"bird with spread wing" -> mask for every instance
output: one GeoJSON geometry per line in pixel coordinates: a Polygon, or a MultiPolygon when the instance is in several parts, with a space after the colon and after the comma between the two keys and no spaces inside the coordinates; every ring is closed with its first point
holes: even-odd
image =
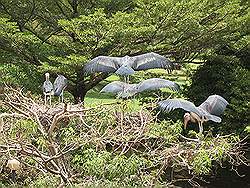
{"type": "Polygon", "coordinates": [[[219,123],[221,122],[221,118],[217,116],[222,114],[229,103],[222,97],[218,95],[210,95],[200,106],[196,107],[193,103],[186,100],[180,99],[167,99],[159,102],[158,104],[161,110],[168,112],[175,109],[180,108],[184,110],[189,112],[190,113],[185,113],[184,118],[184,128],[185,130],[189,121],[190,121],[194,123],[198,123],[199,127],[199,132],[202,133],[203,131],[203,123],[208,121],[210,120],[219,123]]]}
{"type": "Polygon", "coordinates": [[[178,91],[179,89],[179,85],[174,82],[165,79],[157,78],[152,78],[143,81],[137,84],[129,84],[124,82],[118,81],[116,81],[112,82],[104,87],[100,92],[106,92],[111,93],[118,94],[118,97],[125,98],[132,96],[137,93],[140,93],[147,90],[156,90],[162,88],[169,88],[175,91],[178,91]]]}
{"type": "Polygon", "coordinates": [[[83,71],[84,69],[85,74],[89,74],[97,72],[111,73],[115,73],[117,74],[125,77],[125,82],[128,82],[128,76],[135,73],[135,71],[145,70],[149,69],[153,69],[157,68],[166,69],[170,72],[173,70],[174,66],[172,62],[168,59],[165,57],[153,52],[149,53],[148,53],[131,57],[129,56],[119,57],[99,56],[93,59],[85,65],[83,71]]]}

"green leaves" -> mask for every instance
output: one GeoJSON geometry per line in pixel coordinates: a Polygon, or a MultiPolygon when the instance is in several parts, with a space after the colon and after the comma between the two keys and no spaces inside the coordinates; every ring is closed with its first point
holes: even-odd
{"type": "Polygon", "coordinates": [[[211,160],[209,155],[207,151],[202,149],[201,149],[194,159],[192,164],[194,169],[194,172],[199,175],[206,175],[210,173],[212,165],[212,160],[211,160]]]}
{"type": "Polygon", "coordinates": [[[113,156],[110,152],[104,151],[98,152],[93,149],[88,149],[79,154],[75,155],[73,159],[73,162],[77,165],[83,170],[84,170],[85,175],[92,176],[94,176],[98,178],[105,178],[109,180],[120,179],[128,177],[137,173],[139,169],[139,167],[143,167],[143,165],[147,164],[145,159],[141,158],[134,154],[129,157],[127,157],[124,155],[117,155],[113,156]]]}

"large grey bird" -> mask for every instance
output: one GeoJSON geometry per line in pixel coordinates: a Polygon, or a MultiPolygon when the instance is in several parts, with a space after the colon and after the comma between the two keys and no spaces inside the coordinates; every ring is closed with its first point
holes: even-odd
{"type": "Polygon", "coordinates": [[[129,56],[119,57],[99,56],[93,59],[88,63],[85,65],[84,69],[83,69],[86,74],[90,74],[96,72],[115,73],[120,75],[125,76],[125,82],[127,82],[128,80],[128,76],[132,74],[136,71],[151,69],[158,68],[166,69],[170,71],[172,71],[173,67],[174,67],[172,62],[168,59],[165,57],[153,52],[149,53],[148,53],[131,57],[129,56]],[[126,80],[127,77],[127,81],[126,80]]]}
{"type": "Polygon", "coordinates": [[[139,82],[141,83],[135,84],[131,84],[119,81],[116,81],[112,82],[104,87],[100,92],[107,92],[111,93],[118,94],[118,97],[120,97],[124,98],[129,97],[137,93],[139,93],[148,90],[156,90],[162,88],[169,88],[175,91],[178,91],[179,89],[179,85],[174,82],[165,79],[157,78],[152,78],[139,82]]]}
{"type": "Polygon", "coordinates": [[[44,82],[42,87],[44,96],[45,106],[46,104],[49,96],[49,102],[51,106],[51,96],[54,94],[53,85],[50,81],[49,78],[49,73],[45,73],[45,82],[44,82]]]}
{"type": "Polygon", "coordinates": [[[189,113],[185,113],[184,118],[184,128],[185,130],[189,121],[190,121],[194,123],[198,123],[199,127],[199,132],[202,133],[203,131],[203,123],[208,121],[210,120],[219,123],[221,122],[221,118],[217,116],[222,114],[229,103],[222,97],[218,95],[210,95],[200,106],[196,107],[193,103],[186,100],[180,99],[167,99],[159,102],[158,104],[161,109],[168,112],[175,109],[180,108],[185,110],[186,111],[191,112],[189,113]]]}
{"type": "Polygon", "coordinates": [[[63,102],[63,92],[67,85],[67,79],[62,75],[57,75],[59,76],[55,79],[54,84],[54,94],[55,96],[59,96],[59,103],[60,101],[60,96],[61,98],[61,102],[63,102]]]}

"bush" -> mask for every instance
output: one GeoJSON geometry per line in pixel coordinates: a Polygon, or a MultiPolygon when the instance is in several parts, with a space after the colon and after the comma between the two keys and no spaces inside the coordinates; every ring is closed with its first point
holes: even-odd
{"type": "Polygon", "coordinates": [[[223,96],[229,103],[229,105],[225,111],[225,113],[222,117],[222,123],[218,125],[219,124],[214,124],[214,130],[219,131],[226,133],[230,133],[234,132],[241,133],[250,122],[250,114],[249,110],[250,104],[249,102],[250,94],[249,90],[250,86],[250,73],[248,69],[243,67],[238,59],[230,57],[222,56],[217,56],[212,58],[211,58],[203,65],[198,68],[197,72],[193,75],[192,79],[192,83],[190,87],[187,92],[187,96],[197,105],[202,103],[209,95],[216,94],[223,96]]]}

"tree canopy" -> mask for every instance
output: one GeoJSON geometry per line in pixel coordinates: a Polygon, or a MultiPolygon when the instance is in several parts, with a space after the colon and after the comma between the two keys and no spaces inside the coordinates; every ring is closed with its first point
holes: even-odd
{"type": "MultiPolygon", "coordinates": [[[[75,100],[84,100],[85,93],[109,75],[103,74],[95,74],[88,77],[84,76],[82,69],[85,63],[96,56],[103,55],[118,56],[139,54],[153,51],[169,57],[174,61],[183,62],[189,62],[195,59],[203,59],[219,50],[225,46],[230,45],[239,50],[249,42],[249,35],[247,27],[249,23],[249,13],[248,2],[240,0],[225,1],[217,0],[208,1],[193,0],[189,1],[171,0],[128,0],[124,1],[108,0],[89,1],[73,0],[49,0],[45,2],[40,0],[30,0],[14,1],[0,0],[0,7],[0,38],[0,51],[2,55],[0,61],[6,65],[23,72],[32,72],[30,80],[34,77],[34,70],[41,76],[31,82],[41,81],[43,75],[47,70],[54,77],[59,73],[64,75],[70,80],[68,90],[74,96],[75,100]],[[32,65],[25,69],[25,65],[32,65]]],[[[5,81],[9,78],[1,78],[5,81]]]]}

